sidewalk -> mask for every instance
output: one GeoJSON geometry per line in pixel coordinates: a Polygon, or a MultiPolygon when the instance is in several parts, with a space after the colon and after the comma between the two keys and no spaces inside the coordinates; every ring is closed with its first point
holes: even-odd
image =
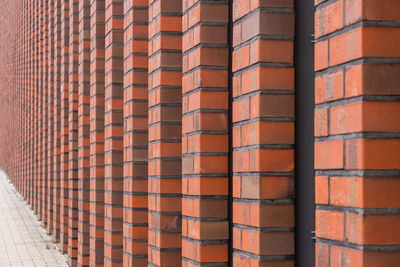
{"type": "Polygon", "coordinates": [[[0,171],[0,266],[36,266],[40,267],[45,266],[53,267],[60,266],[68,266],[66,258],[60,253],[56,244],[52,243],[51,238],[41,224],[36,218],[33,212],[15,189],[8,179],[3,171],[0,171]]]}

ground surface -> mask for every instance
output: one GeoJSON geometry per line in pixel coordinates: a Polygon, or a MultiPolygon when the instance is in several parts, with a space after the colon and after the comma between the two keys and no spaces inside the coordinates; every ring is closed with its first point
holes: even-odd
{"type": "Polygon", "coordinates": [[[61,266],[68,266],[66,257],[60,254],[58,247],[51,241],[52,237],[48,235],[45,229],[43,228],[30,208],[7,178],[5,173],[0,170],[0,266],[39,266],[37,267],[48,266],[54,267],[61,266]]]}

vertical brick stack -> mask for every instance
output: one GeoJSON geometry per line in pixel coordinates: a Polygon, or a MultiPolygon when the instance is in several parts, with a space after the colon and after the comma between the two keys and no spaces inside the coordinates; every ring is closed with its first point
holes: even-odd
{"type": "Polygon", "coordinates": [[[105,0],[91,0],[90,7],[90,101],[90,252],[90,266],[103,266],[104,260],[104,165],[104,89],[105,47],[105,0]]]}
{"type": "MultiPolygon", "coordinates": [[[[295,199],[294,170],[295,154],[295,123],[294,0],[124,0],[31,0],[2,1],[0,12],[0,121],[0,164],[68,257],[72,266],[295,266],[295,199]]],[[[316,266],[398,266],[400,259],[400,199],[398,195],[400,188],[400,4],[395,0],[315,0],[315,106],[316,266]]]]}
{"type": "Polygon", "coordinates": [[[226,265],[228,261],[228,245],[229,233],[228,210],[228,171],[229,121],[228,67],[229,63],[228,28],[229,10],[227,1],[214,1],[210,2],[196,1],[190,2],[182,1],[183,8],[182,27],[183,36],[182,41],[183,66],[182,89],[182,235],[182,266],[197,266],[205,263],[226,265]]]}
{"type": "Polygon", "coordinates": [[[149,22],[148,27],[148,131],[148,263],[153,266],[178,266],[181,261],[181,124],[182,120],[181,95],[182,72],[181,67],[181,48],[182,44],[181,29],[181,0],[149,0],[148,17],[149,22]]]}
{"type": "Polygon", "coordinates": [[[68,131],[69,135],[68,144],[69,157],[68,164],[68,186],[69,190],[68,199],[68,248],[69,264],[73,266],[77,264],[78,250],[78,106],[78,88],[79,46],[79,0],[70,0],[69,25],[69,64],[68,73],[69,77],[68,94],[68,131]]]}
{"type": "Polygon", "coordinates": [[[233,61],[232,65],[233,79],[233,114],[232,118],[233,128],[233,233],[234,261],[244,265],[257,266],[293,266],[294,246],[294,197],[293,193],[294,171],[294,67],[293,60],[294,18],[293,1],[252,1],[236,0],[233,7],[233,61]]]}
{"type": "Polygon", "coordinates": [[[39,142],[39,136],[38,122],[40,117],[39,112],[40,105],[39,104],[39,60],[39,56],[40,52],[39,49],[40,29],[39,10],[40,0],[33,0],[33,30],[34,28],[33,37],[33,89],[33,112],[32,117],[33,125],[33,141],[32,145],[33,155],[32,169],[33,189],[34,194],[33,197],[33,208],[36,214],[39,214],[39,199],[40,195],[39,188],[38,162],[39,154],[38,150],[39,142]]]}
{"type": "Polygon", "coordinates": [[[104,261],[105,266],[122,265],[123,251],[123,222],[122,218],[123,208],[123,125],[123,22],[123,0],[106,0],[105,3],[105,115],[104,119],[105,135],[105,145],[104,149],[105,159],[105,184],[104,201],[105,205],[104,230],[104,261]]]}
{"type": "Polygon", "coordinates": [[[83,266],[89,266],[89,223],[90,171],[90,138],[89,134],[90,127],[89,123],[90,95],[90,0],[79,1],[79,51],[78,84],[78,179],[78,212],[78,265],[83,266]]]}
{"type": "Polygon", "coordinates": [[[123,117],[124,117],[123,156],[124,163],[123,170],[124,183],[123,240],[123,261],[125,266],[144,266],[147,264],[148,218],[147,208],[148,208],[147,196],[148,184],[147,176],[148,134],[148,95],[147,84],[148,64],[147,60],[148,54],[148,1],[124,1],[124,64],[123,73],[124,92],[123,99],[124,104],[123,117]]]}
{"type": "Polygon", "coordinates": [[[399,100],[400,54],[400,29],[399,2],[391,0],[377,1],[366,0],[348,1],[341,0],[332,2],[316,1],[315,26],[315,68],[316,72],[315,87],[315,135],[316,201],[316,227],[317,245],[316,250],[317,266],[397,266],[400,261],[400,238],[398,228],[400,220],[398,191],[400,187],[399,171],[400,167],[400,122],[399,118],[400,106],[399,100]]]}

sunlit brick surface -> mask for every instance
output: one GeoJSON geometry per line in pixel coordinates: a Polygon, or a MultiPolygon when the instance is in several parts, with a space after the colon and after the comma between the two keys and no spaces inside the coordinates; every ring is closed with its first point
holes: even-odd
{"type": "MultiPolygon", "coordinates": [[[[293,267],[296,263],[295,245],[296,223],[296,205],[295,180],[301,182],[302,177],[296,177],[296,157],[295,130],[305,126],[296,124],[296,96],[306,89],[297,88],[295,54],[302,43],[296,37],[296,5],[302,1],[286,0],[16,0],[1,2],[0,19],[0,165],[65,255],[71,266],[265,266],[293,267]]],[[[358,266],[364,267],[397,266],[400,261],[400,197],[400,19],[400,4],[395,0],[314,0],[315,30],[314,37],[315,95],[314,129],[315,143],[315,174],[305,178],[315,179],[315,258],[317,267],[358,266]]]]}

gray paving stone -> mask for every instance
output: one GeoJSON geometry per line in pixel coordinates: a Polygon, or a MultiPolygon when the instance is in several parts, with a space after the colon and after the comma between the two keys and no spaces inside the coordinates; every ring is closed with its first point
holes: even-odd
{"type": "Polygon", "coordinates": [[[0,170],[0,267],[12,266],[35,267],[49,266],[53,267],[62,266],[68,266],[66,257],[60,253],[56,245],[52,243],[51,238],[36,217],[34,213],[9,181],[5,173],[0,170]]]}

